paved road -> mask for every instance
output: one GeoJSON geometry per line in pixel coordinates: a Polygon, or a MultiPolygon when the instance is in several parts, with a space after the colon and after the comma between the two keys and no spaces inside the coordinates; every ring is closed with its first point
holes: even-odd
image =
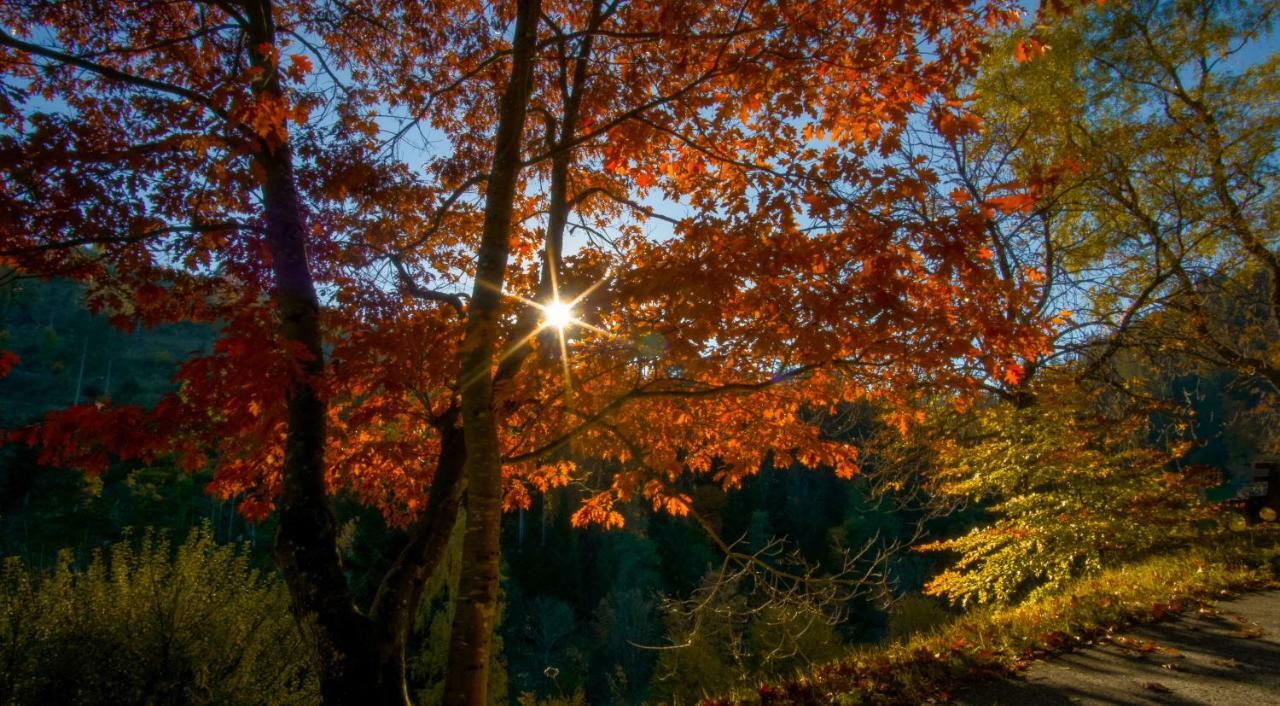
{"type": "Polygon", "coordinates": [[[955,703],[971,706],[1049,706],[1113,704],[1211,705],[1216,706],[1280,706],[1280,592],[1251,594],[1215,604],[1216,611],[1193,613],[1178,620],[1138,628],[1115,640],[1035,664],[1018,678],[987,683],[958,694],[955,703]]]}

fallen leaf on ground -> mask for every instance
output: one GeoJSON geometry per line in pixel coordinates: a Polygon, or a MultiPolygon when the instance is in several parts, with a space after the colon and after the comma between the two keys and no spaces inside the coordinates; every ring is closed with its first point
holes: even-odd
{"type": "Polygon", "coordinates": [[[1113,638],[1113,643],[1123,648],[1143,653],[1149,653],[1154,652],[1160,647],[1152,640],[1141,640],[1124,636],[1121,636],[1113,638]]]}

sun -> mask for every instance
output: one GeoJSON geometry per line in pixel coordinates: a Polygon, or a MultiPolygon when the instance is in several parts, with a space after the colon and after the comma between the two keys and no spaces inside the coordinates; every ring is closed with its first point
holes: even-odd
{"type": "MultiPolygon", "coordinates": [[[[571,376],[569,356],[569,330],[590,331],[605,337],[612,337],[614,333],[579,318],[574,307],[582,302],[608,280],[600,279],[569,300],[561,300],[556,282],[553,278],[551,298],[543,303],[493,287],[504,296],[513,298],[538,311],[540,316],[536,327],[521,338],[510,343],[500,355],[499,360],[505,360],[548,330],[555,332],[565,379],[566,389],[571,389],[571,376]]],[[[464,383],[464,387],[471,384],[473,380],[464,383]]]]}
{"type": "Polygon", "coordinates": [[[564,302],[557,299],[542,306],[543,324],[546,327],[550,327],[562,331],[569,326],[575,321],[570,303],[564,302]]]}

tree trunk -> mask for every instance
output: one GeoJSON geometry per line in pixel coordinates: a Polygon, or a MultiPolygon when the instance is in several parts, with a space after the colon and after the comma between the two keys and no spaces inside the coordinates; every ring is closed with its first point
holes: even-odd
{"type": "MultiPolygon", "coordinates": [[[[326,494],[324,456],[327,404],[317,386],[325,370],[319,303],[308,260],[306,216],[296,187],[290,147],[261,140],[255,158],[264,177],[262,185],[266,243],[274,275],[274,296],[281,338],[307,352],[298,363],[299,375],[283,382],[288,388],[287,424],[278,527],[273,552],[291,594],[293,609],[317,644],[322,700],[331,705],[408,706],[404,660],[405,641],[426,580],[439,564],[456,518],[461,490],[461,469],[465,448],[449,414],[441,428],[443,448],[425,513],[379,590],[371,619],[358,610],[343,571],[337,547],[337,524],[326,494]]],[[[265,71],[254,87],[257,96],[280,97],[277,73],[257,47],[274,45],[274,25],[270,0],[245,3],[249,25],[251,59],[265,71]]]]}
{"type": "Polygon", "coordinates": [[[461,409],[466,450],[467,519],[462,552],[462,568],[455,614],[451,632],[444,696],[445,704],[482,706],[486,701],[490,649],[498,592],[502,491],[501,464],[497,421],[493,407],[493,364],[496,356],[499,309],[508,256],[511,221],[521,162],[521,143],[531,85],[540,0],[518,0],[510,78],[500,103],[494,158],[487,186],[484,222],[460,371],[461,409]]]}
{"type": "Polygon", "coordinates": [[[1280,514],[1280,463],[1272,463],[1268,470],[1266,482],[1267,484],[1267,489],[1261,501],[1261,507],[1270,509],[1280,514]]]}
{"type": "MultiPolygon", "coordinates": [[[[274,300],[282,341],[298,344],[307,356],[297,361],[299,374],[281,382],[287,387],[287,423],[278,526],[273,553],[290,590],[293,606],[300,619],[313,628],[320,656],[321,688],[325,702],[331,704],[356,703],[368,694],[369,676],[377,664],[373,654],[371,623],[356,610],[337,552],[336,522],[326,496],[324,456],[327,404],[317,388],[325,367],[319,316],[319,304],[308,260],[306,223],[294,176],[290,146],[259,139],[254,157],[261,170],[266,242],[274,277],[274,300]]],[[[274,24],[270,0],[245,3],[249,26],[251,62],[264,71],[254,85],[255,97],[280,99],[282,93],[272,62],[260,49],[274,46],[274,24]]]]}
{"type": "Polygon", "coordinates": [[[464,485],[463,472],[466,449],[462,430],[453,426],[458,414],[455,410],[446,415],[441,425],[442,443],[440,459],[431,485],[427,507],[411,534],[408,543],[381,582],[370,610],[370,615],[376,627],[376,636],[382,649],[383,681],[394,680],[404,694],[404,703],[409,703],[404,678],[404,657],[408,634],[427,582],[440,564],[447,548],[456,522],[464,485]]]}
{"type": "Polygon", "coordinates": [[[409,630],[426,582],[440,564],[456,518],[461,496],[465,450],[461,431],[452,427],[453,413],[442,427],[442,450],[423,515],[411,534],[408,543],[383,580],[368,618],[356,608],[337,550],[337,524],[329,503],[324,483],[325,403],[314,384],[322,374],[324,363],[316,295],[306,259],[305,228],[286,149],[259,158],[267,178],[263,191],[267,212],[267,238],[276,280],[276,302],[283,339],[303,344],[310,356],[300,363],[303,375],[290,381],[285,457],[274,555],[289,588],[295,611],[314,635],[319,653],[322,699],[329,705],[406,706],[410,703],[405,682],[404,652],[409,630]]]}
{"type": "Polygon", "coordinates": [[[279,497],[279,522],[273,553],[291,592],[295,611],[314,628],[320,651],[322,691],[326,704],[364,703],[369,692],[368,674],[374,669],[371,623],[357,612],[338,556],[336,522],[326,496],[324,457],[327,406],[316,385],[324,370],[318,304],[306,254],[306,232],[287,149],[282,147],[258,158],[266,176],[263,193],[266,212],[266,238],[275,278],[274,297],[282,340],[301,344],[308,357],[299,361],[300,375],[283,382],[288,388],[287,424],[282,485],[279,497]]]}

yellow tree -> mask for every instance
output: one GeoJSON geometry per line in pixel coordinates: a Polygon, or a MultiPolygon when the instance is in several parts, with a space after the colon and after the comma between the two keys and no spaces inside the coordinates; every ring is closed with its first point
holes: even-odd
{"type": "Polygon", "coordinates": [[[1155,551],[1166,551],[1197,536],[1197,523],[1210,512],[1200,493],[1215,481],[1213,469],[1180,469],[1174,465],[1190,446],[1186,441],[1165,446],[1153,442],[1149,420],[1156,409],[1136,407],[1122,395],[1085,392],[1073,378],[1074,370],[1052,369],[1030,386],[1039,402],[1024,407],[997,403],[981,406],[960,417],[951,409],[940,410],[918,433],[930,438],[936,453],[934,474],[929,483],[931,491],[964,503],[978,503],[991,518],[964,535],[921,545],[920,550],[958,553],[951,567],[931,580],[925,591],[961,603],[1007,602],[1060,588],[1074,578],[1155,551]]]}

